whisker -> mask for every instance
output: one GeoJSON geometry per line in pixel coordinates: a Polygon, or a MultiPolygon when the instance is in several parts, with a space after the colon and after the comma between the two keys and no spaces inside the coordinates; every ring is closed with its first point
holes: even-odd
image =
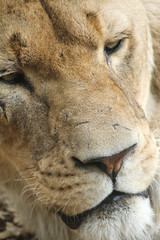
{"type": "Polygon", "coordinates": [[[17,179],[13,180],[16,182],[25,180],[26,181],[36,179],[36,177],[32,177],[28,178],[17,179]]]}
{"type": "Polygon", "coordinates": [[[35,173],[37,170],[33,170],[35,171],[31,171],[22,173],[20,171],[19,176],[23,176],[29,174],[35,173]]]}

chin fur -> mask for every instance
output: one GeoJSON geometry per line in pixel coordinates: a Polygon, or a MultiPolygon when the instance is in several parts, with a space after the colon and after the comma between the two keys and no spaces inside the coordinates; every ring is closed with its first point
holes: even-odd
{"type": "Polygon", "coordinates": [[[128,199],[121,202],[122,203],[115,204],[115,206],[106,206],[104,212],[94,213],[90,216],[88,218],[85,223],[81,227],[79,232],[84,234],[81,236],[83,240],[96,240],[94,239],[109,240],[148,240],[152,239],[152,230],[154,223],[154,214],[150,205],[150,200],[139,197],[133,197],[132,199],[128,199]]]}

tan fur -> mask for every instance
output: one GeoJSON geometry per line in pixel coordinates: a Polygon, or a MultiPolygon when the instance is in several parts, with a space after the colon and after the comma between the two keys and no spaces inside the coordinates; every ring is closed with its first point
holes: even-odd
{"type": "Polygon", "coordinates": [[[15,203],[27,229],[37,234],[39,240],[140,240],[159,239],[158,232],[160,225],[160,190],[158,144],[159,136],[159,119],[160,57],[160,0],[99,0],[84,0],[80,1],[72,0],[30,0],[4,1],[0,0],[0,170],[0,183],[15,203]],[[107,156],[111,156],[120,152],[136,143],[135,151],[127,155],[114,185],[110,177],[94,164],[85,164],[89,160],[107,156]],[[109,205],[93,210],[77,230],[70,230],[61,220],[59,212],[71,216],[76,215],[93,208],[103,201],[114,190],[131,194],[129,198],[116,201],[109,205]],[[106,44],[124,38],[123,44],[119,50],[111,55],[107,63],[104,49],[106,44]],[[16,72],[23,72],[25,78],[20,75],[19,82],[10,82],[16,72]],[[135,195],[148,189],[149,198],[145,198],[135,195]],[[75,158],[80,160],[78,166],[75,158]]]}

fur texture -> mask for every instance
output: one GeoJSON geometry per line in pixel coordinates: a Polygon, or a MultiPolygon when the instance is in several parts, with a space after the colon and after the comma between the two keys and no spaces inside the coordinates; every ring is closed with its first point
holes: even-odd
{"type": "Polygon", "coordinates": [[[160,217],[159,134],[160,125],[159,120],[160,56],[160,0],[99,0],[84,0],[80,1],[72,0],[30,0],[4,1],[0,0],[0,182],[2,186],[14,202],[27,230],[35,233],[39,240],[153,240],[159,239],[160,217]],[[94,159],[110,158],[131,147],[135,146],[125,157],[118,175],[113,179],[99,163],[92,163],[94,159]],[[78,229],[72,230],[62,221],[60,215],[73,216],[78,219],[78,215],[91,209],[81,223],[78,229]],[[113,191],[124,193],[114,198],[110,203],[99,204],[114,192],[113,191]],[[113,46],[119,46],[109,54],[107,48],[113,46]]]}

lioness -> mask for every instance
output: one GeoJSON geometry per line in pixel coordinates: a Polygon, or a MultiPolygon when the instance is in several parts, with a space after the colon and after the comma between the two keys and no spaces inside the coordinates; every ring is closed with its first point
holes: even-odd
{"type": "Polygon", "coordinates": [[[20,215],[27,230],[35,233],[39,240],[141,240],[160,239],[158,232],[160,225],[160,187],[158,147],[159,129],[159,111],[160,51],[160,0],[19,0],[0,0],[0,183],[17,206],[20,215]]]}

